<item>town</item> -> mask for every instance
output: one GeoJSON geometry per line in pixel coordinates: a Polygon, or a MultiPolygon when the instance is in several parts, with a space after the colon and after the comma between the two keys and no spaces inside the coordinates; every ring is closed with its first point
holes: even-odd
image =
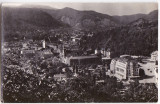
{"type": "MultiPolygon", "coordinates": [[[[85,41],[83,37],[90,37],[94,36],[94,33],[75,32],[71,35],[56,34],[54,37],[48,37],[41,40],[23,38],[23,40],[15,42],[4,42],[2,46],[2,56],[4,73],[3,82],[4,93],[10,92],[21,92],[21,94],[28,92],[29,96],[24,96],[23,101],[28,102],[28,101],[24,99],[29,99],[33,102],[53,102],[51,101],[60,102],[88,102],[109,101],[114,102],[111,96],[107,98],[103,98],[104,90],[105,89],[105,94],[108,93],[109,94],[113,93],[112,95],[116,99],[115,102],[120,101],[143,101],[148,101],[156,99],[156,94],[155,96],[151,95],[155,98],[147,99],[141,98],[136,95],[137,98],[126,98],[133,95],[128,95],[129,91],[134,90],[139,87],[144,90],[146,85],[148,85],[147,91],[155,92],[158,87],[158,51],[156,50],[150,54],[150,57],[146,56],[125,55],[120,55],[119,57],[115,56],[113,51],[109,48],[98,47],[94,49],[83,49],[79,46],[85,41]],[[84,95],[82,94],[91,90],[93,86],[99,87],[102,92],[100,91],[98,96],[90,97],[93,94],[87,96],[85,93],[84,95]],[[61,93],[62,89],[66,90],[69,85],[72,89],[68,94],[72,95],[64,95],[62,98],[63,93],[61,93]],[[71,93],[73,90],[80,90],[80,92],[71,93]],[[35,99],[30,95],[33,90],[35,99]],[[56,38],[56,41],[53,41],[49,38],[56,38]],[[12,88],[6,87],[12,85],[12,88]],[[106,90],[104,86],[108,86],[106,90]],[[154,91],[150,90],[154,87],[154,91]],[[26,86],[25,84],[20,85],[25,82],[26,86]],[[41,98],[38,100],[35,98],[41,98]],[[25,88],[26,92],[23,91],[25,88]],[[85,98],[82,97],[85,95],[85,98]],[[35,90],[37,87],[37,91],[35,90]]],[[[13,97],[8,100],[12,102],[20,101],[21,97],[13,93],[13,97]]],[[[143,90],[139,96],[145,95],[143,90]]]]}
{"type": "Polygon", "coordinates": [[[111,3],[106,1],[107,2],[73,2],[58,2],[30,3],[26,2],[18,3],[2,3],[1,8],[1,79],[1,102],[4,103],[147,103],[145,102],[154,103],[158,102],[158,19],[158,2],[115,2],[111,3]]]}

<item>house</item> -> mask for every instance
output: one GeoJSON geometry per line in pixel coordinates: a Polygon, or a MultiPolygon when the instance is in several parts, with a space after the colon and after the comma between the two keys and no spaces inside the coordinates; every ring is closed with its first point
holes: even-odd
{"type": "Polygon", "coordinates": [[[60,74],[62,73],[58,74],[55,74],[53,78],[54,78],[54,80],[59,82],[64,81],[66,82],[67,78],[68,77],[64,74],[60,74]]]}
{"type": "Polygon", "coordinates": [[[25,56],[29,58],[33,58],[35,55],[36,51],[32,49],[28,49],[26,50],[22,50],[20,51],[21,55],[25,56]]]}
{"type": "Polygon", "coordinates": [[[23,43],[22,45],[23,49],[27,49],[28,47],[27,43],[23,43]]]}
{"type": "Polygon", "coordinates": [[[158,51],[155,51],[151,53],[151,61],[158,61],[158,51]]]}
{"type": "Polygon", "coordinates": [[[5,45],[7,44],[3,44],[2,47],[2,52],[5,53],[11,50],[10,48],[5,45]]]}
{"type": "Polygon", "coordinates": [[[91,37],[93,36],[93,33],[87,33],[89,34],[86,36],[91,37]]]}
{"type": "Polygon", "coordinates": [[[79,37],[72,36],[71,38],[73,42],[76,42],[81,40],[81,38],[79,37]]]}
{"type": "Polygon", "coordinates": [[[67,57],[62,57],[62,62],[68,65],[69,65],[70,61],[70,57],[66,56],[67,57]]]}
{"type": "Polygon", "coordinates": [[[53,54],[50,49],[42,49],[38,51],[37,52],[37,53],[40,57],[49,58],[53,56],[53,54]]]}

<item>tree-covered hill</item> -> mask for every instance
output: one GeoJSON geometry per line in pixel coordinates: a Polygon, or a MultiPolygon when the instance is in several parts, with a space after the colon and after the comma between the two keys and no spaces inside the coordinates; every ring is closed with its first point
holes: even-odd
{"type": "MultiPolygon", "coordinates": [[[[57,29],[62,32],[67,29],[67,30],[80,30],[83,32],[94,33],[94,36],[87,39],[86,43],[81,43],[81,48],[86,48],[86,47],[94,49],[98,47],[105,48],[111,48],[117,55],[124,54],[147,55],[148,55],[153,51],[158,50],[158,10],[153,11],[148,14],[137,14],[126,16],[112,16],[105,14],[100,13],[93,11],[81,11],[70,8],[57,9],[53,8],[42,8],[28,7],[30,8],[24,7],[20,7],[14,8],[4,7],[2,8],[3,16],[3,30],[4,28],[3,34],[5,38],[5,41],[10,41],[15,39],[20,40],[24,37],[29,38],[35,38],[41,36],[49,36],[56,35],[48,31],[57,29]]],[[[67,32],[67,34],[72,34],[72,31],[71,32],[67,32]]]]}
{"type": "Polygon", "coordinates": [[[140,19],[133,22],[128,25],[121,26],[105,31],[101,32],[97,32],[92,38],[86,38],[86,39],[88,43],[83,43],[82,42],[81,47],[93,48],[96,49],[97,47],[104,48],[111,48],[112,51],[115,52],[116,56],[123,54],[140,55],[150,55],[150,53],[156,50],[158,50],[158,22],[145,20],[146,19],[140,19]]]}

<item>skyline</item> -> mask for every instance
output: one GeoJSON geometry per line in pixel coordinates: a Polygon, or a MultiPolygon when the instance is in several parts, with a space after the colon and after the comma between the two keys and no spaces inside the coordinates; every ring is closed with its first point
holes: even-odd
{"type": "Polygon", "coordinates": [[[126,3],[59,3],[55,2],[57,3],[52,4],[54,3],[4,3],[3,6],[14,7],[22,6],[25,5],[36,6],[36,5],[40,6],[44,6],[50,8],[50,7],[52,8],[61,9],[67,7],[82,11],[90,10],[105,14],[107,14],[113,16],[117,15],[118,16],[126,15],[130,15],[142,13],[143,14],[147,14],[155,10],[158,10],[158,4],[156,3],[128,3],[130,2],[126,3]]]}

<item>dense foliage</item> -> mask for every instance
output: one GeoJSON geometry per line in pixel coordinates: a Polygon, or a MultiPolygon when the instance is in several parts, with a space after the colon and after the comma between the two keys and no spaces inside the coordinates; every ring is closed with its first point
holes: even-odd
{"type": "Polygon", "coordinates": [[[112,52],[114,52],[116,57],[122,54],[139,55],[145,55],[149,56],[153,51],[158,50],[158,27],[156,22],[153,22],[149,24],[143,23],[145,21],[146,23],[146,20],[141,20],[143,21],[138,20],[142,23],[140,24],[135,24],[139,22],[137,21],[136,21],[128,26],[122,26],[107,30],[107,31],[98,32],[92,37],[83,37],[82,44],[81,42],[81,47],[86,48],[92,48],[94,49],[98,47],[103,48],[110,48],[112,52]],[[84,41],[85,40],[87,41],[84,41]]]}
{"type": "Polygon", "coordinates": [[[135,83],[131,83],[123,93],[121,93],[121,90],[125,89],[125,87],[122,82],[118,82],[116,77],[111,77],[107,76],[103,76],[104,82],[98,83],[97,84],[96,79],[94,76],[86,75],[81,76],[77,77],[68,77],[72,76],[69,71],[65,72],[68,73],[67,77],[69,78],[66,83],[62,82],[63,83],[56,82],[53,77],[53,75],[57,73],[61,70],[64,65],[60,63],[55,62],[51,63],[47,61],[38,61],[37,64],[40,68],[40,70],[35,67],[35,63],[34,60],[31,60],[26,62],[26,60],[27,59],[18,57],[20,55],[12,54],[11,54],[9,58],[7,55],[4,55],[2,67],[3,67],[2,77],[3,76],[2,88],[3,94],[2,99],[3,97],[3,102],[9,102],[22,103],[49,102],[156,102],[158,98],[158,90],[155,84],[139,84],[137,80],[135,83]],[[18,60],[13,60],[16,59],[18,60]],[[18,62],[16,61],[19,60],[18,62]],[[47,66],[49,65],[50,67],[47,66]],[[25,67],[28,66],[30,67],[25,67]]]}
{"type": "Polygon", "coordinates": [[[129,90],[128,90],[122,95],[119,91],[124,87],[122,83],[118,83],[116,78],[114,77],[106,77],[105,82],[100,84],[94,84],[92,79],[87,78],[83,77],[74,78],[69,80],[65,83],[58,84],[53,81],[51,81],[41,80],[41,81],[36,77],[32,75],[23,72],[23,71],[15,69],[6,69],[7,73],[5,73],[5,75],[3,85],[3,101],[6,102],[20,102],[32,103],[35,102],[65,102],[156,102],[157,100],[158,95],[157,90],[158,92],[157,86],[156,88],[154,84],[149,84],[143,85],[134,83],[129,86],[129,90]]]}

